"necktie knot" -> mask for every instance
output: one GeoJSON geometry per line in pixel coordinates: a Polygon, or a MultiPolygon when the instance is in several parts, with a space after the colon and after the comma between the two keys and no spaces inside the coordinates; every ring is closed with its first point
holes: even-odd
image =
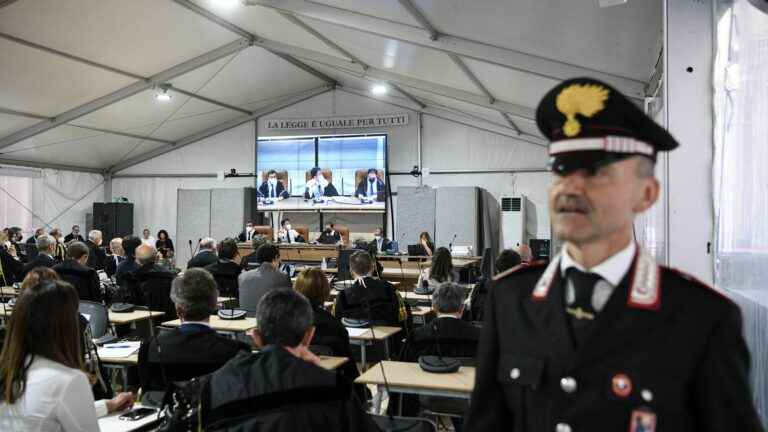
{"type": "Polygon", "coordinates": [[[580,308],[584,311],[594,314],[595,310],[592,303],[592,297],[595,286],[602,278],[598,275],[594,273],[583,272],[575,268],[569,268],[566,272],[567,277],[571,282],[574,290],[575,298],[572,304],[573,307],[580,308]]]}

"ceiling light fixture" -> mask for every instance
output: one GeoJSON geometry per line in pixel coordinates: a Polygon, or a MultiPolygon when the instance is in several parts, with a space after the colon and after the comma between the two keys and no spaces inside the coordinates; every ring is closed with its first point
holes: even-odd
{"type": "Polygon", "coordinates": [[[241,4],[243,2],[240,0],[215,0],[214,3],[217,6],[223,8],[233,8],[241,4]]]}
{"type": "Polygon", "coordinates": [[[388,89],[386,85],[380,84],[376,84],[371,87],[371,93],[374,95],[383,95],[387,93],[388,89]]]}
{"type": "Polygon", "coordinates": [[[157,91],[154,96],[157,101],[163,102],[167,102],[171,100],[171,95],[167,93],[167,88],[158,88],[157,91]]]}

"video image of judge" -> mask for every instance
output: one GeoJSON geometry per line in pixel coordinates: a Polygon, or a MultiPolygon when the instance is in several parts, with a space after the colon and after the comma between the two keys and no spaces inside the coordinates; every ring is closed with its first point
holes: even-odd
{"type": "Polygon", "coordinates": [[[368,135],[362,136],[287,138],[261,139],[257,143],[258,201],[258,209],[264,211],[299,211],[303,210],[348,211],[364,210],[378,212],[385,212],[387,193],[385,171],[387,164],[386,135],[368,135]]]}

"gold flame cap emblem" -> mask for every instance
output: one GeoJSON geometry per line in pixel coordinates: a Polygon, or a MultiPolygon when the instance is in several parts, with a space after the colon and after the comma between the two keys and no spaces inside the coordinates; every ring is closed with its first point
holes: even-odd
{"type": "Polygon", "coordinates": [[[609,90],[601,85],[593,84],[573,84],[563,89],[558,95],[556,99],[556,107],[562,114],[566,116],[566,121],[563,126],[563,131],[566,136],[571,137],[577,136],[581,131],[581,125],[575,116],[579,114],[587,118],[590,118],[605,108],[605,102],[609,96],[609,90]]]}

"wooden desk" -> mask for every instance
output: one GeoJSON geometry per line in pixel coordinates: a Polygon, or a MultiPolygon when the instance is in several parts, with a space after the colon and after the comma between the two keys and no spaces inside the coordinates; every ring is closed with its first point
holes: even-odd
{"type": "MultiPolygon", "coordinates": [[[[256,319],[248,317],[238,320],[223,320],[217,315],[211,315],[209,324],[211,328],[219,332],[237,333],[241,333],[256,327],[256,319]]],[[[162,323],[163,326],[168,327],[179,327],[182,322],[178,319],[170,321],[162,323]]]]}
{"type": "Polygon", "coordinates": [[[321,362],[320,366],[328,370],[335,370],[345,364],[349,361],[348,357],[321,356],[320,356],[319,355],[321,362]]]}
{"type": "Polygon", "coordinates": [[[159,317],[165,315],[165,312],[157,311],[135,310],[131,312],[123,313],[116,313],[109,310],[109,322],[114,325],[124,325],[152,318],[153,317],[159,317]]]}
{"type": "MultiPolygon", "coordinates": [[[[382,361],[390,391],[394,393],[405,393],[429,396],[434,396],[469,399],[474,386],[475,378],[475,367],[461,367],[456,373],[442,374],[436,374],[423,371],[417,363],[386,361],[382,361]]],[[[377,385],[379,396],[385,390],[385,386],[380,367],[377,365],[370,368],[355,380],[355,383],[377,385]]],[[[381,409],[381,396],[374,398],[374,413],[379,413],[381,409]]]]}
{"type": "Polygon", "coordinates": [[[273,200],[273,204],[265,204],[262,200],[257,204],[259,212],[272,212],[276,211],[285,212],[344,212],[367,213],[383,213],[385,210],[385,202],[376,202],[368,204],[362,204],[359,199],[352,197],[340,196],[326,198],[324,203],[315,203],[311,200],[306,200],[302,197],[292,197],[282,200],[273,200]]]}
{"type": "Polygon", "coordinates": [[[390,358],[390,350],[389,339],[401,331],[401,327],[377,326],[372,327],[373,331],[372,333],[370,329],[358,335],[350,335],[350,344],[360,346],[361,352],[361,362],[364,369],[366,365],[366,350],[367,346],[372,346],[375,341],[384,341],[386,358],[390,358]]]}
{"type": "MultiPolygon", "coordinates": [[[[339,246],[333,245],[294,244],[278,244],[281,260],[285,262],[311,262],[316,263],[321,262],[324,257],[327,261],[331,259],[337,259],[339,255],[339,246]]],[[[254,252],[251,243],[238,243],[238,251],[242,257],[248,256],[254,252]]]]}
{"type": "MultiPolygon", "coordinates": [[[[99,430],[103,432],[130,432],[138,430],[150,430],[154,423],[158,423],[159,421],[157,414],[153,414],[136,421],[130,421],[120,420],[119,416],[131,410],[126,410],[119,412],[113,413],[99,419],[98,422],[99,430]]],[[[141,408],[143,405],[136,403],[132,409],[141,408]]]]}

